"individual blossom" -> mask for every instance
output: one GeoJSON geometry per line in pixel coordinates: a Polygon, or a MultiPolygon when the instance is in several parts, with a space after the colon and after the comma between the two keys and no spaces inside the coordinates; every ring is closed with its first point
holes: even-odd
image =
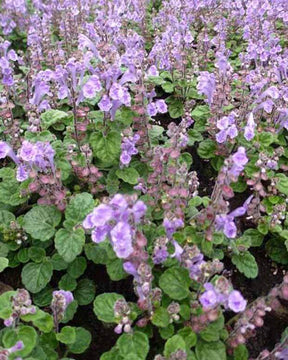
{"type": "Polygon", "coordinates": [[[99,107],[101,111],[107,112],[111,110],[112,106],[112,103],[108,95],[105,94],[101,99],[98,104],[99,107]]]}
{"type": "Polygon", "coordinates": [[[247,303],[247,301],[245,300],[240,292],[236,290],[233,290],[229,295],[227,300],[229,309],[230,309],[236,313],[244,311],[246,307],[247,303]]]}
{"type": "Polygon", "coordinates": [[[92,99],[95,98],[97,92],[101,91],[102,88],[101,83],[99,79],[96,75],[92,75],[88,80],[83,86],[82,88],[83,96],[88,99],[92,99]]]}
{"type": "Polygon", "coordinates": [[[237,152],[233,154],[231,158],[232,162],[232,165],[228,171],[228,176],[235,180],[236,182],[243,169],[244,171],[245,166],[249,160],[246,155],[246,151],[244,147],[240,146],[237,150],[237,152]]]}
{"type": "Polygon", "coordinates": [[[210,107],[212,105],[213,97],[216,86],[216,82],[215,75],[206,71],[204,71],[199,74],[197,89],[199,93],[204,95],[207,97],[207,101],[210,107]]]}
{"type": "Polygon", "coordinates": [[[131,228],[129,224],[124,222],[119,222],[111,231],[110,233],[112,246],[116,254],[119,258],[128,258],[130,254],[131,255],[133,251],[132,240],[131,228]]]}
{"type": "Polygon", "coordinates": [[[247,123],[244,129],[244,136],[247,141],[251,141],[254,138],[255,134],[256,123],[255,123],[253,114],[252,111],[249,115],[247,123]]]}
{"type": "Polygon", "coordinates": [[[246,212],[251,201],[253,197],[253,195],[252,195],[244,202],[243,206],[239,207],[230,213],[228,214],[224,214],[216,215],[215,222],[215,227],[216,231],[223,231],[224,235],[229,238],[235,238],[237,234],[237,229],[236,225],[234,221],[236,217],[243,216],[246,212]]]}
{"type": "Polygon", "coordinates": [[[227,139],[227,137],[233,139],[238,136],[238,131],[235,122],[235,114],[233,113],[228,116],[226,116],[217,121],[217,127],[220,131],[216,135],[216,139],[218,143],[224,143],[227,139]]]}
{"type": "Polygon", "coordinates": [[[13,160],[16,164],[20,162],[19,161],[12,148],[6,142],[2,141],[0,141],[0,159],[2,159],[8,156],[9,157],[13,160]]]}

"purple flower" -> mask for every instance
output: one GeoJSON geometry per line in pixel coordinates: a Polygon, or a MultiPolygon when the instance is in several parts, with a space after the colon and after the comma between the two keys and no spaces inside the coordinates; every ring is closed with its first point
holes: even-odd
{"type": "Polygon", "coordinates": [[[135,266],[132,262],[128,261],[123,263],[123,269],[129,274],[134,276],[135,277],[139,276],[137,270],[135,266]]]}
{"type": "Polygon", "coordinates": [[[98,243],[103,242],[106,238],[108,234],[111,227],[107,226],[109,225],[105,225],[103,226],[99,226],[94,228],[91,234],[91,238],[93,242],[98,243]]]}
{"type": "Polygon", "coordinates": [[[251,112],[248,119],[247,124],[244,129],[244,136],[247,141],[251,141],[254,137],[255,136],[255,132],[256,124],[254,120],[253,113],[251,112]]]}
{"type": "Polygon", "coordinates": [[[177,218],[172,220],[167,219],[169,218],[164,218],[163,223],[164,229],[165,227],[166,233],[168,238],[171,239],[173,234],[174,234],[177,228],[185,226],[182,220],[177,218]]]}
{"type": "Polygon", "coordinates": [[[108,95],[103,95],[103,97],[102,98],[98,104],[99,107],[101,111],[105,111],[106,112],[110,111],[110,110],[112,107],[112,103],[108,95]]]}
{"type": "Polygon", "coordinates": [[[156,264],[160,264],[164,262],[168,258],[169,254],[166,248],[162,247],[158,248],[157,247],[153,253],[153,263],[156,264]]]}
{"type": "Polygon", "coordinates": [[[216,134],[216,139],[218,143],[224,143],[228,137],[232,138],[231,139],[235,138],[238,134],[238,132],[237,128],[235,124],[235,115],[236,114],[232,113],[228,116],[226,116],[217,121],[217,127],[220,131],[220,132],[216,134]]]}
{"type": "Polygon", "coordinates": [[[59,291],[53,291],[53,299],[57,296],[62,296],[65,301],[65,310],[69,304],[74,300],[73,294],[69,291],[61,290],[57,290],[59,291]]]}
{"type": "Polygon", "coordinates": [[[114,100],[119,101],[123,104],[127,106],[131,105],[130,104],[131,98],[127,90],[119,84],[117,83],[113,83],[110,89],[109,94],[110,98],[114,100]]]}
{"type": "Polygon", "coordinates": [[[287,360],[288,358],[288,348],[284,349],[279,352],[277,351],[275,354],[276,358],[280,360],[287,360]]]}
{"type": "Polygon", "coordinates": [[[147,71],[148,76],[159,76],[159,73],[155,65],[152,65],[147,71]]]}
{"type": "Polygon", "coordinates": [[[147,207],[143,201],[140,200],[135,203],[136,204],[132,207],[132,211],[134,218],[135,223],[139,223],[141,219],[145,214],[147,210],[147,207]]]}
{"type": "Polygon", "coordinates": [[[174,257],[179,261],[181,261],[181,256],[184,250],[183,249],[178,243],[177,241],[173,240],[172,242],[174,246],[175,251],[174,252],[171,256],[172,258],[174,257]]]}
{"type": "Polygon", "coordinates": [[[237,313],[237,312],[241,312],[245,310],[247,303],[247,302],[243,297],[239,291],[235,290],[234,290],[229,294],[228,301],[228,307],[233,311],[237,313]]]}
{"type": "Polygon", "coordinates": [[[164,100],[157,100],[155,103],[157,110],[160,113],[166,113],[168,110],[167,106],[164,100]]]}
{"type": "Polygon", "coordinates": [[[10,146],[5,142],[4,141],[0,141],[0,158],[2,159],[9,155],[9,154],[12,150],[10,146]]]}
{"type": "Polygon", "coordinates": [[[113,216],[113,211],[109,205],[101,204],[99,206],[95,208],[91,214],[87,215],[86,219],[83,222],[83,227],[86,229],[90,229],[94,227],[100,227],[105,225],[113,216]]]}
{"type": "Polygon", "coordinates": [[[24,140],[19,152],[19,157],[23,160],[29,162],[34,162],[37,154],[37,149],[35,146],[35,144],[33,144],[25,140],[24,140]]]}
{"type": "Polygon", "coordinates": [[[204,71],[199,74],[197,89],[199,93],[205,95],[207,98],[208,105],[211,106],[213,99],[214,92],[216,87],[216,82],[215,75],[206,71],[204,71]]]}
{"type": "Polygon", "coordinates": [[[13,353],[17,351],[19,351],[23,349],[24,349],[24,343],[21,341],[17,341],[15,345],[9,349],[8,350],[9,353],[13,353]]]}
{"type": "Polygon", "coordinates": [[[126,166],[129,165],[129,164],[131,160],[131,156],[134,155],[138,154],[138,151],[136,147],[135,148],[136,143],[140,138],[138,134],[136,134],[132,137],[125,137],[121,145],[121,148],[122,152],[120,156],[120,158],[121,164],[126,166]]]}
{"type": "Polygon", "coordinates": [[[237,228],[234,222],[235,221],[226,221],[224,225],[223,233],[229,238],[235,238],[237,234],[237,228]]]}
{"type": "Polygon", "coordinates": [[[218,296],[214,289],[211,289],[206,291],[200,296],[199,300],[203,307],[204,308],[211,308],[215,307],[218,303],[218,296]]]}
{"type": "Polygon", "coordinates": [[[156,104],[151,102],[151,104],[150,102],[147,106],[147,112],[150,117],[151,115],[151,117],[156,115],[158,111],[157,106],[156,108],[156,104]]]}
{"type": "Polygon", "coordinates": [[[82,91],[85,98],[91,99],[95,97],[97,92],[101,91],[102,88],[101,83],[99,79],[96,75],[92,75],[89,79],[83,86],[82,91]]]}
{"type": "Polygon", "coordinates": [[[28,179],[29,175],[29,171],[27,171],[27,169],[25,165],[19,165],[17,168],[16,177],[17,181],[22,182],[28,179]]]}
{"type": "Polygon", "coordinates": [[[121,153],[120,158],[120,162],[123,163],[121,164],[126,166],[130,164],[132,157],[125,151],[121,153]]]}
{"type": "Polygon", "coordinates": [[[248,163],[248,157],[247,159],[245,148],[243,147],[239,147],[237,151],[232,157],[233,160],[235,164],[242,166],[246,165],[247,161],[248,163]]]}
{"type": "Polygon", "coordinates": [[[122,222],[118,222],[116,226],[110,232],[112,244],[114,250],[116,254],[119,258],[126,258],[130,255],[132,254],[133,250],[132,242],[131,229],[130,225],[127,223],[122,222]]]}

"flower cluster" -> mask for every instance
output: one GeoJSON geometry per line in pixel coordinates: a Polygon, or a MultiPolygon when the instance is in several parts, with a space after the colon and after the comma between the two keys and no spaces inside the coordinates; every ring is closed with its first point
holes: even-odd
{"type": "Polygon", "coordinates": [[[235,312],[241,312],[245,310],[247,302],[243,297],[239,291],[231,289],[231,286],[228,281],[225,277],[221,276],[216,281],[215,286],[211,283],[204,283],[205,292],[200,296],[199,300],[204,309],[212,309],[222,304],[226,309],[229,309],[235,312]]]}
{"type": "Polygon", "coordinates": [[[53,292],[52,296],[53,295],[51,304],[51,308],[53,313],[54,326],[55,326],[56,331],[58,331],[58,326],[60,321],[64,318],[65,312],[68,306],[74,299],[73,295],[70,291],[58,290],[53,292]]]}
{"type": "Polygon", "coordinates": [[[121,150],[120,161],[123,166],[128,166],[131,160],[132,155],[134,155],[138,154],[138,150],[137,149],[135,146],[138,141],[139,141],[140,137],[138,134],[135,134],[135,135],[127,137],[124,137],[124,138],[121,145],[121,150]]]}
{"type": "Polygon", "coordinates": [[[33,314],[36,312],[36,308],[32,304],[32,302],[29,294],[27,290],[23,289],[18,289],[16,293],[12,298],[12,313],[9,318],[4,320],[4,325],[8,327],[13,326],[22,315],[33,314]]]}
{"type": "Polygon", "coordinates": [[[12,149],[6,142],[0,141],[0,158],[10,157],[17,165],[17,174],[16,176],[17,180],[21,182],[27,180],[33,170],[43,172],[52,171],[53,173],[55,172],[54,159],[55,152],[52,147],[48,142],[40,142],[32,143],[26,140],[24,140],[22,145],[18,152],[16,156],[12,149]]]}
{"type": "Polygon", "coordinates": [[[146,212],[147,207],[142,200],[135,201],[132,197],[128,197],[117,193],[107,204],[101,204],[94,209],[92,213],[87,216],[83,223],[83,227],[86,229],[92,229],[92,241],[99,243],[103,241],[108,237],[115,252],[118,257],[126,259],[133,253],[133,240],[135,237],[135,225],[139,223],[146,212]]]}

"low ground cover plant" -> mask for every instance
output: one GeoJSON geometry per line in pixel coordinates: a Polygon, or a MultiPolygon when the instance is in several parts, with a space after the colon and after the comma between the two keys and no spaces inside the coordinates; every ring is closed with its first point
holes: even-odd
{"type": "Polygon", "coordinates": [[[89,359],[112,360],[283,360],[288,359],[288,233],[287,210],[288,182],[288,48],[288,1],[282,0],[3,0],[0,5],[0,322],[0,360],[54,360],[89,359]]]}

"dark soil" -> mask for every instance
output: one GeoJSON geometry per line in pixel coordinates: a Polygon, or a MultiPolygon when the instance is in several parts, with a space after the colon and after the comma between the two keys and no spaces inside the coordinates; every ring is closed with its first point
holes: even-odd
{"type": "MultiPolygon", "coordinates": [[[[274,286],[281,283],[285,272],[284,268],[272,262],[270,258],[266,254],[264,248],[257,248],[252,252],[255,257],[259,268],[259,274],[257,278],[253,279],[249,279],[237,271],[232,263],[227,259],[225,263],[225,268],[233,270],[231,278],[233,285],[233,287],[240,291],[249,303],[259,297],[267,295],[274,286]]],[[[282,333],[288,325],[288,317],[273,311],[264,316],[264,326],[258,329],[255,337],[251,338],[247,344],[250,356],[256,358],[259,354],[259,353],[265,349],[272,350],[277,342],[279,342],[282,333]]],[[[287,308],[287,304],[284,304],[287,308]]]]}

